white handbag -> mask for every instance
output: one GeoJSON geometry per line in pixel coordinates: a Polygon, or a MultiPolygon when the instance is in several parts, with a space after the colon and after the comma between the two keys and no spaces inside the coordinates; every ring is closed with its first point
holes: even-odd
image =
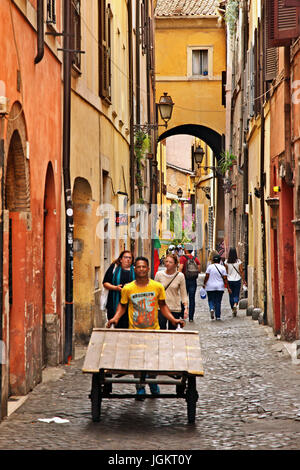
{"type": "Polygon", "coordinates": [[[109,290],[103,287],[102,290],[100,298],[100,310],[105,310],[106,308],[108,296],[109,290]]]}

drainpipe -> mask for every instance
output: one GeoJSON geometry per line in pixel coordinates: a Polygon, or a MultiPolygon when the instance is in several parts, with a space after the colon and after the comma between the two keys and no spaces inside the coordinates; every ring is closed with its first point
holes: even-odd
{"type": "Polygon", "coordinates": [[[37,54],[34,60],[34,63],[37,64],[43,59],[44,55],[44,0],[37,0],[37,54]]]}
{"type": "Polygon", "coordinates": [[[1,358],[0,365],[0,423],[2,419],[2,368],[6,358],[4,356],[5,352],[3,342],[3,277],[3,245],[4,205],[4,158],[5,154],[4,147],[4,129],[5,115],[0,113],[0,159],[1,181],[1,206],[0,229],[0,360],[1,358]]]}
{"type": "MultiPolygon", "coordinates": [[[[140,82],[140,0],[136,0],[136,10],[135,14],[136,18],[136,45],[135,54],[136,76],[136,124],[139,125],[140,123],[141,105],[140,82]]],[[[138,256],[142,256],[142,240],[139,232],[138,241],[138,256]]],[[[143,189],[138,185],[139,199],[143,199],[143,189]]],[[[141,172],[140,168],[136,167],[136,173],[140,176],[141,172]]],[[[138,211],[139,219],[141,215],[140,211],[138,211]]],[[[141,226],[139,230],[141,233],[141,226]]]]}
{"type": "Polygon", "coordinates": [[[136,55],[135,59],[136,65],[136,124],[139,125],[140,123],[140,107],[141,103],[140,84],[140,0],[136,0],[136,55]]]}
{"type": "MultiPolygon", "coordinates": [[[[134,143],[134,131],[133,127],[134,121],[134,116],[133,83],[133,55],[132,22],[132,0],[128,0],[128,36],[129,58],[129,102],[130,124],[130,206],[134,205],[135,199],[135,166],[134,143]]],[[[133,254],[134,252],[134,239],[130,238],[130,249],[133,254]]]]}
{"type": "Polygon", "coordinates": [[[73,214],[70,173],[70,138],[71,116],[71,75],[70,32],[70,23],[71,19],[70,0],[64,0],[64,23],[63,80],[63,169],[64,187],[66,227],[65,251],[65,343],[64,360],[68,364],[72,356],[73,334],[73,227],[73,214]]]}
{"type": "MultiPolygon", "coordinates": [[[[157,194],[158,190],[157,171],[158,162],[157,158],[158,138],[158,129],[154,129],[153,133],[152,152],[153,156],[150,162],[150,207],[151,219],[153,224],[155,229],[158,216],[157,205],[157,194]]],[[[156,104],[156,92],[155,81],[150,76],[150,61],[149,56],[147,58],[147,98],[148,122],[153,122],[154,124],[158,124],[158,108],[156,104]],[[153,99],[151,104],[150,93],[150,89],[152,86],[152,95],[153,99]],[[151,112],[151,107],[153,111],[151,112]]],[[[151,278],[154,278],[154,260],[156,231],[151,229],[152,238],[151,241],[151,278]]],[[[146,0],[147,18],[149,14],[149,9],[151,9],[150,14],[153,19],[151,23],[153,28],[155,28],[154,19],[154,10],[152,2],[150,0],[146,0]]],[[[155,49],[155,40],[151,46],[155,49]]],[[[153,50],[153,60],[155,60],[155,54],[153,50]]],[[[150,35],[154,38],[156,34],[150,35]]],[[[147,51],[147,54],[151,53],[151,51],[147,51]]],[[[155,71],[155,64],[153,64],[154,69],[155,71]]]]}
{"type": "Polygon", "coordinates": [[[261,131],[260,154],[260,197],[261,215],[262,233],[262,237],[263,273],[263,284],[264,306],[264,311],[263,320],[265,325],[267,325],[267,280],[266,257],[266,238],[265,207],[265,175],[264,160],[265,154],[264,149],[265,127],[264,110],[262,106],[261,111],[261,131]]]}

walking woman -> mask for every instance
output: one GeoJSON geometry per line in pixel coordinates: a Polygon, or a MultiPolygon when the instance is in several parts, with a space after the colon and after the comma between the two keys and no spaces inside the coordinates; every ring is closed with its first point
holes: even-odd
{"type": "MultiPolygon", "coordinates": [[[[121,297],[121,291],[124,285],[136,279],[135,278],[133,263],[133,256],[131,252],[127,250],[123,250],[120,254],[118,258],[110,265],[105,274],[103,281],[103,286],[109,290],[107,301],[107,319],[110,320],[114,316],[121,297]]],[[[127,310],[118,323],[116,328],[129,328],[128,317],[128,313],[127,310]]]]}
{"type": "MultiPolygon", "coordinates": [[[[181,316],[181,302],[184,306],[184,318],[187,318],[188,314],[188,302],[187,295],[185,278],[183,274],[177,270],[178,266],[178,258],[176,254],[168,254],[165,259],[164,263],[166,268],[164,271],[158,271],[154,280],[159,282],[164,286],[166,294],[166,303],[170,310],[173,316],[178,320],[181,316]]],[[[167,329],[167,321],[159,311],[159,317],[160,329],[167,329]]],[[[176,329],[176,325],[174,326],[168,321],[168,329],[172,330],[176,329]]]]}
{"type": "Polygon", "coordinates": [[[241,284],[242,280],[244,285],[246,285],[246,283],[243,270],[242,261],[238,258],[236,249],[232,246],[229,250],[228,258],[225,262],[225,269],[226,267],[228,281],[231,292],[229,295],[229,298],[233,316],[236,316],[240,296],[241,284]]]}
{"type": "Polygon", "coordinates": [[[221,320],[221,303],[224,291],[224,287],[228,287],[228,292],[231,292],[228,285],[227,276],[226,270],[224,266],[220,264],[221,259],[220,255],[215,255],[212,260],[212,262],[207,268],[203,286],[207,292],[209,306],[211,319],[221,320]]]}

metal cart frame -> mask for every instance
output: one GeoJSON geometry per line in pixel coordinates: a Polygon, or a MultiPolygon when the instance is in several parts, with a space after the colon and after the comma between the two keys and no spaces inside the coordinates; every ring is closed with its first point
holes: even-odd
{"type": "Polygon", "coordinates": [[[196,387],[196,377],[203,375],[199,337],[199,333],[194,331],[146,330],[101,329],[95,328],[92,334],[85,359],[82,372],[92,374],[92,384],[90,392],[92,420],[96,422],[100,421],[102,398],[115,399],[141,398],[138,394],[120,393],[113,393],[112,388],[113,384],[135,384],[144,385],[149,384],[172,385],[176,386],[176,393],[162,393],[158,395],[146,394],[142,397],[146,399],[181,398],[186,399],[188,423],[194,423],[196,415],[196,405],[198,398],[198,393],[196,387]]]}

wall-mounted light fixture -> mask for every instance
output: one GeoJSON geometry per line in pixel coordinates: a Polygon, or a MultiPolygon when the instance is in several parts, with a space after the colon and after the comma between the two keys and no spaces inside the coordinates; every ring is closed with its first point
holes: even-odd
{"type": "Polygon", "coordinates": [[[164,92],[156,106],[159,112],[161,118],[164,122],[164,124],[160,124],[154,123],[156,124],[149,123],[141,124],[137,124],[133,126],[135,132],[140,130],[147,133],[151,130],[156,129],[159,127],[163,127],[167,128],[169,120],[170,120],[172,115],[174,104],[173,99],[169,96],[167,92],[164,92]]]}
{"type": "Polygon", "coordinates": [[[181,199],[183,195],[183,191],[180,187],[177,191],[177,195],[179,199],[181,199]]]}

